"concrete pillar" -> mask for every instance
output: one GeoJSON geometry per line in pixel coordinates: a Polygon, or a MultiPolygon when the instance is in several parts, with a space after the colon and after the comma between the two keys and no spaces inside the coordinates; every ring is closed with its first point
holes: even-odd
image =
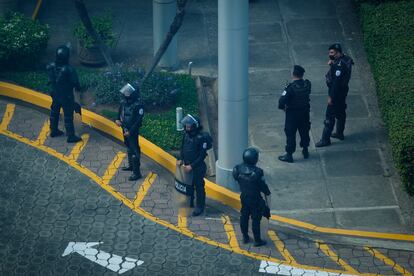
{"type": "Polygon", "coordinates": [[[219,60],[218,65],[219,86],[218,99],[218,119],[219,123],[218,132],[218,160],[216,164],[216,182],[221,185],[235,191],[239,190],[238,186],[233,179],[232,174],[232,170],[234,166],[242,161],[242,153],[248,144],[248,18],[248,0],[218,0],[218,56],[219,60]]]}
{"type": "MultiPolygon", "coordinates": [[[[164,39],[176,14],[177,8],[176,0],[153,0],[153,39],[154,55],[158,50],[164,39]]],[[[178,66],[177,41],[176,35],[172,40],[167,50],[164,54],[159,63],[160,67],[174,68],[178,66]]]]}

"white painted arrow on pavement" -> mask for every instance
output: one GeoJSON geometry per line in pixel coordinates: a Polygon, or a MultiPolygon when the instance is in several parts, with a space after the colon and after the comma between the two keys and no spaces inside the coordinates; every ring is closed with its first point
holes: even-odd
{"type": "Polygon", "coordinates": [[[61,256],[66,256],[74,252],[104,267],[120,274],[121,274],[139,265],[143,264],[143,261],[137,260],[132,258],[119,256],[117,255],[108,253],[101,250],[98,250],[92,247],[100,244],[103,242],[70,242],[61,256]]]}
{"type": "Polygon", "coordinates": [[[307,269],[299,268],[295,267],[274,262],[266,261],[261,261],[259,272],[288,276],[356,276],[351,274],[339,273],[329,272],[307,269]]]}

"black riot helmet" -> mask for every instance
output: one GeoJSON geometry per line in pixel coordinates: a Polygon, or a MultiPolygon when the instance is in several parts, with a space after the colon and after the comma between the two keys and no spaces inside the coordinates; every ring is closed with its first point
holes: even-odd
{"type": "Polygon", "coordinates": [[[62,45],[58,47],[56,51],[56,58],[55,62],[57,66],[61,66],[66,65],[69,63],[70,51],[69,47],[65,45],[62,45]]]}
{"type": "Polygon", "coordinates": [[[193,134],[197,133],[197,131],[201,129],[201,125],[200,120],[197,116],[194,116],[190,114],[187,114],[181,121],[181,123],[183,126],[186,132],[193,134]]]}
{"type": "Polygon", "coordinates": [[[243,160],[245,164],[252,165],[256,165],[258,161],[259,155],[259,154],[258,150],[252,147],[248,147],[250,148],[245,149],[243,153],[243,160]]]}

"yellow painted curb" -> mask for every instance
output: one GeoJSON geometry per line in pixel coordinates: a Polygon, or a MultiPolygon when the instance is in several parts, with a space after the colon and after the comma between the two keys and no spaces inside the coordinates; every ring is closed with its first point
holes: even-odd
{"type": "MultiPolygon", "coordinates": [[[[321,227],[305,222],[272,214],[271,219],[286,224],[320,233],[353,236],[359,237],[383,239],[387,240],[414,241],[414,235],[363,231],[342,229],[321,227]]],[[[50,96],[37,92],[33,90],[9,83],[0,81],[0,95],[24,101],[46,109],[50,109],[51,101],[50,96]]],[[[82,108],[82,122],[99,130],[123,142],[122,130],[113,122],[97,114],[82,108]]],[[[142,152],[150,158],[174,174],[176,161],[174,157],[146,139],[140,136],[139,141],[142,152]]],[[[206,192],[209,197],[224,204],[239,210],[241,205],[238,194],[214,183],[206,179],[206,192]]]]}

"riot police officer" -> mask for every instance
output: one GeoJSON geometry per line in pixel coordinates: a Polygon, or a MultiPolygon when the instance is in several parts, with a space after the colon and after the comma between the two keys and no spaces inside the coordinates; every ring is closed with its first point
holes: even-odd
{"type": "Polygon", "coordinates": [[[286,162],[292,163],[293,159],[292,155],[295,151],[296,147],[296,132],[298,131],[301,139],[300,144],[302,148],[302,153],[305,159],[309,158],[308,148],[310,140],[309,134],[310,128],[310,104],[311,82],[303,79],[305,69],[299,65],[295,65],[293,70],[292,77],[293,81],[284,90],[279,100],[279,109],[284,110],[286,114],[285,119],[285,131],[287,142],[285,149],[287,154],[279,156],[279,160],[286,162]]]}
{"type": "Polygon", "coordinates": [[[249,218],[251,215],[252,221],[252,229],[255,241],[254,246],[260,246],[265,245],[267,242],[261,239],[260,228],[260,222],[265,206],[266,208],[265,202],[261,195],[262,192],[268,197],[271,193],[264,179],[263,170],[257,167],[256,165],[258,161],[259,155],[258,151],[254,148],[247,148],[243,153],[243,163],[234,167],[233,174],[234,179],[239,183],[241,192],[240,199],[241,197],[241,212],[240,225],[244,243],[248,243],[250,240],[248,233],[249,218]]]}
{"type": "MultiPolygon", "coordinates": [[[[207,151],[211,146],[211,141],[201,132],[202,128],[201,123],[198,117],[188,114],[180,121],[184,127],[185,132],[183,137],[179,160],[177,162],[178,165],[183,165],[186,172],[193,172],[193,178],[192,182],[195,188],[196,200],[196,207],[193,212],[193,216],[198,216],[202,214],[205,208],[205,199],[206,195],[205,190],[205,184],[204,179],[207,169],[206,165],[204,161],[207,155],[207,151]]],[[[194,195],[192,195],[190,201],[190,206],[193,207],[194,195]]]]}
{"type": "Polygon", "coordinates": [[[63,107],[64,117],[64,121],[67,137],[67,143],[75,143],[81,141],[81,138],[75,135],[75,132],[73,120],[73,115],[76,103],[75,104],[73,89],[80,91],[81,90],[77,74],[74,68],[69,65],[70,50],[68,46],[62,45],[57,48],[55,62],[48,65],[47,70],[49,74],[50,83],[52,84],[52,94],[51,92],[52,101],[50,117],[50,136],[55,137],[63,135],[62,131],[58,129],[60,111],[63,107]]]}
{"type": "Polygon", "coordinates": [[[120,91],[122,95],[123,99],[121,100],[121,104],[119,108],[117,120],[115,122],[118,126],[122,127],[125,145],[127,146],[128,165],[123,167],[122,170],[127,171],[131,171],[133,172],[129,179],[131,182],[142,178],[140,170],[140,157],[141,153],[138,141],[140,126],[141,128],[144,114],[144,109],[139,100],[139,91],[137,85],[135,89],[131,84],[126,84],[120,91]]]}
{"type": "Polygon", "coordinates": [[[340,140],[344,140],[344,133],[346,118],[346,107],[347,109],[346,99],[349,89],[348,84],[351,77],[353,61],[349,56],[343,54],[341,45],[338,42],[329,47],[329,63],[330,68],[326,75],[326,81],[328,88],[328,103],[325,116],[324,127],[321,140],[316,145],[316,147],[322,147],[329,146],[331,143],[330,137],[335,138],[340,140]],[[332,134],[332,132],[336,122],[336,132],[332,134]]]}

